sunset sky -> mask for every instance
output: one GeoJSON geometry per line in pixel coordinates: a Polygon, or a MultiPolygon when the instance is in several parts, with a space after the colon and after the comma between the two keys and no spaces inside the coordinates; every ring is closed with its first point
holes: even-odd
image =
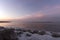
{"type": "Polygon", "coordinates": [[[22,19],[27,20],[35,20],[36,22],[36,18],[38,21],[43,18],[44,19],[51,18],[52,16],[52,20],[54,18],[58,19],[60,16],[60,0],[0,0],[0,20],[14,19],[24,20],[22,19]]]}

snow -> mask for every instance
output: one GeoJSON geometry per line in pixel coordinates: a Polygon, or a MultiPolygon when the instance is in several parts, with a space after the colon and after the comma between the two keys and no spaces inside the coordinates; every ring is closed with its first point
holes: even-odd
{"type": "Polygon", "coordinates": [[[28,32],[24,32],[23,34],[20,35],[22,36],[18,35],[18,39],[21,40],[60,40],[60,37],[56,38],[54,37],[52,37],[50,32],[46,32],[46,34],[45,35],[33,34],[32,34],[28,32]],[[30,34],[32,36],[28,37],[30,36],[26,36],[26,34],[30,34]]]}
{"type": "MultiPolygon", "coordinates": [[[[16,37],[18,37],[18,40],[60,40],[60,32],[52,32],[46,31],[42,31],[38,30],[40,31],[34,30],[29,30],[25,29],[27,30],[23,29],[15,29],[14,32],[16,33],[16,37]],[[51,35],[55,34],[54,35],[54,36],[51,35]]],[[[13,38],[13,37],[12,36],[12,38],[13,38]]]]}
{"type": "MultiPolygon", "coordinates": [[[[16,36],[18,38],[18,40],[60,40],[60,32],[38,31],[37,30],[32,31],[34,30],[16,29],[14,31],[15,32],[16,36]],[[53,34],[54,34],[54,35],[53,34]],[[52,35],[53,35],[53,36],[52,35]]],[[[4,29],[1,29],[0,31],[4,31],[4,29]]],[[[13,35],[12,38],[14,38],[13,35]]]]}

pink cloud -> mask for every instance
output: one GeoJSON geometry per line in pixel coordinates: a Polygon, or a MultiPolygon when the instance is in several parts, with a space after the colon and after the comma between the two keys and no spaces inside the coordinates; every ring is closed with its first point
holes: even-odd
{"type": "Polygon", "coordinates": [[[48,20],[46,21],[54,19],[53,17],[57,16],[56,17],[59,15],[60,15],[60,6],[56,6],[58,5],[50,7],[49,6],[45,7],[44,10],[39,11],[32,14],[27,15],[19,17],[20,18],[15,18],[22,21],[43,21],[48,20]]]}
{"type": "Polygon", "coordinates": [[[30,15],[21,16],[21,17],[15,19],[17,19],[22,21],[31,20],[36,20],[36,18],[39,18],[40,19],[44,17],[45,15],[44,14],[40,12],[35,12],[37,13],[34,13],[30,15]]]}

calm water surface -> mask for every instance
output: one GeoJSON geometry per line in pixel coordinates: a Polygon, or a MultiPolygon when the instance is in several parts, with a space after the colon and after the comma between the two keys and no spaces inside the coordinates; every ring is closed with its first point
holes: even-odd
{"type": "Polygon", "coordinates": [[[60,32],[60,23],[0,23],[0,26],[9,27],[15,27],[24,28],[33,29],[36,30],[34,29],[39,30],[44,30],[51,31],[60,32]]]}

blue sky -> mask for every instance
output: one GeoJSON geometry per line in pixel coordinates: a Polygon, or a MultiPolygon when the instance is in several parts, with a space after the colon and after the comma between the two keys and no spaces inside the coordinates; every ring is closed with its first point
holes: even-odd
{"type": "Polygon", "coordinates": [[[60,0],[0,0],[0,6],[1,4],[0,9],[0,18],[1,16],[0,20],[4,15],[4,17],[8,18],[6,17],[11,18],[13,18],[20,19],[18,18],[22,19],[27,18],[31,18],[31,15],[33,18],[33,15],[35,19],[36,17],[34,16],[38,15],[36,16],[41,17],[41,15],[49,17],[50,16],[58,16],[59,15],[60,17],[60,0]]]}

